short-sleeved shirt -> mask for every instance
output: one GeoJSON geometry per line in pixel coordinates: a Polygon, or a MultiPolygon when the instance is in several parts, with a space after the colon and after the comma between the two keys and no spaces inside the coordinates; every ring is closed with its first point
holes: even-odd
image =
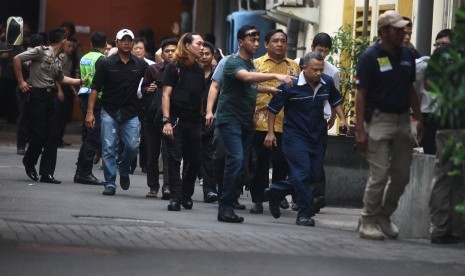
{"type": "Polygon", "coordinates": [[[332,78],[324,74],[322,76],[320,82],[314,89],[306,83],[303,72],[301,72],[298,79],[294,80],[290,88],[285,84],[278,86],[283,92],[275,94],[267,106],[267,109],[275,115],[284,107],[283,134],[283,139],[291,139],[294,135],[307,140],[311,143],[321,143],[321,134],[325,126],[322,122],[324,115],[323,109],[326,100],[333,108],[343,103],[342,98],[339,92],[335,87],[332,78]]]}
{"type": "MultiPolygon", "coordinates": [[[[337,90],[340,91],[340,80],[339,69],[335,66],[326,60],[324,62],[324,66],[323,73],[331,77],[337,90]]],[[[324,114],[324,119],[328,119],[331,117],[332,111],[330,106],[328,102],[325,103],[324,114]]]]}
{"type": "MultiPolygon", "coordinates": [[[[223,81],[223,71],[225,62],[232,56],[230,55],[223,57],[217,65],[214,72],[212,76],[212,79],[221,85],[223,81]]],[[[233,55],[235,55],[234,53],[233,55]]]]}
{"type": "Polygon", "coordinates": [[[416,70],[415,65],[415,60],[411,51],[403,45],[396,52],[394,56],[383,50],[381,44],[377,42],[363,53],[358,64],[356,80],[357,88],[367,89],[366,104],[370,107],[388,113],[395,113],[399,114],[407,112],[410,106],[410,95],[412,86],[415,81],[416,70]]]}
{"type": "Polygon", "coordinates": [[[18,55],[22,62],[31,61],[30,67],[30,73],[29,78],[25,81],[28,83],[34,88],[49,88],[54,86],[55,81],[62,81],[64,77],[62,69],[61,61],[58,56],[56,56],[51,46],[37,46],[26,51],[18,55]]]}
{"type": "Polygon", "coordinates": [[[114,54],[107,58],[103,59],[98,63],[91,87],[91,90],[102,91],[102,95],[101,99],[102,107],[109,115],[115,118],[120,115],[123,120],[130,119],[138,115],[140,106],[137,96],[137,90],[141,79],[148,65],[145,61],[141,60],[133,55],[126,64],[122,62],[118,54],[114,54]]]}
{"type": "MultiPolygon", "coordinates": [[[[300,72],[300,67],[295,61],[286,57],[279,62],[275,62],[268,54],[266,54],[254,60],[254,64],[257,72],[270,73],[274,73],[294,76],[298,76],[300,72]]],[[[266,106],[273,96],[267,93],[257,93],[255,112],[254,116],[255,128],[258,131],[267,131],[267,120],[268,114],[266,106]]],[[[276,117],[274,128],[275,132],[282,132],[282,124],[284,115],[284,111],[281,111],[276,117]]],[[[259,84],[270,87],[277,87],[282,83],[278,80],[273,79],[259,84]]]]}
{"type": "Polygon", "coordinates": [[[244,60],[238,55],[232,55],[225,63],[223,71],[222,93],[220,93],[217,107],[216,120],[216,126],[232,122],[240,122],[243,126],[253,128],[253,117],[255,108],[257,89],[257,85],[255,84],[244,82],[236,78],[236,73],[241,70],[246,70],[250,72],[256,71],[252,60],[244,60]]]}

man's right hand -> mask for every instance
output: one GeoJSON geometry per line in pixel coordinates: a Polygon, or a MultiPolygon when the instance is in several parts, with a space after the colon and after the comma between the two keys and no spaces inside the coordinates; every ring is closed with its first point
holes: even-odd
{"type": "Polygon", "coordinates": [[[285,75],[277,74],[277,79],[282,82],[285,82],[288,87],[291,87],[292,85],[292,81],[296,78],[294,77],[289,75],[285,75]]]}
{"type": "Polygon", "coordinates": [[[209,128],[213,125],[214,117],[212,112],[207,112],[206,116],[205,117],[205,125],[208,129],[209,128]]]}
{"type": "Polygon", "coordinates": [[[93,113],[88,112],[85,119],[85,124],[87,128],[93,129],[95,125],[95,118],[93,113]]]}
{"type": "Polygon", "coordinates": [[[25,81],[22,81],[18,83],[19,89],[24,93],[30,92],[28,91],[33,87],[30,85],[25,81]]]}
{"type": "Polygon", "coordinates": [[[156,82],[154,81],[151,83],[150,84],[148,88],[147,86],[146,93],[146,94],[150,94],[154,92],[157,88],[156,82]]]}
{"type": "Polygon", "coordinates": [[[272,148],[277,146],[277,141],[276,137],[274,133],[267,133],[267,134],[264,141],[264,146],[269,149],[271,150],[272,148]]]}

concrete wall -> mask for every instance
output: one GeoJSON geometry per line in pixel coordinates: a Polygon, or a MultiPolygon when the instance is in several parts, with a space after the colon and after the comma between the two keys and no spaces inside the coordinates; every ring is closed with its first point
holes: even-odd
{"type": "Polygon", "coordinates": [[[432,181],[434,174],[434,163],[435,159],[433,155],[415,154],[411,165],[410,182],[407,186],[404,193],[400,199],[398,208],[394,214],[392,219],[398,226],[400,230],[399,236],[409,238],[429,238],[430,235],[429,230],[430,226],[429,209],[428,205],[430,197],[432,185],[432,181]]]}
{"type": "MultiPolygon", "coordinates": [[[[363,195],[368,175],[368,165],[364,157],[359,152],[354,152],[353,147],[355,141],[354,137],[336,136],[329,136],[328,147],[325,159],[326,183],[326,199],[328,205],[333,206],[363,207],[363,195]]],[[[430,233],[429,202],[433,179],[435,158],[431,155],[418,154],[414,154],[411,166],[410,178],[410,182],[407,186],[404,193],[400,199],[398,208],[393,215],[393,221],[399,226],[400,232],[400,236],[406,238],[430,238],[430,233]]],[[[458,178],[457,184],[452,193],[452,201],[454,206],[464,201],[464,187],[462,178],[458,178]]],[[[454,212],[453,217],[453,231],[465,237],[464,225],[462,215],[454,212]]]]}
{"type": "Polygon", "coordinates": [[[334,136],[330,135],[328,141],[328,147],[325,158],[326,185],[326,200],[328,205],[356,207],[363,207],[362,197],[366,185],[368,169],[368,165],[364,157],[358,151],[354,153],[354,145],[355,141],[354,137],[338,136],[334,136]]]}

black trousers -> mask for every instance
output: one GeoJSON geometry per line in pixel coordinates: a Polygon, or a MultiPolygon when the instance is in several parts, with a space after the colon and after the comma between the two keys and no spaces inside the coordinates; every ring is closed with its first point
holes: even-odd
{"type": "Polygon", "coordinates": [[[269,187],[269,175],[270,161],[272,165],[272,181],[273,183],[278,181],[285,180],[289,173],[289,171],[287,163],[282,152],[282,133],[275,133],[277,141],[277,147],[273,148],[271,151],[263,145],[267,132],[261,131],[255,131],[254,136],[253,148],[256,158],[256,165],[255,174],[252,182],[250,188],[253,203],[265,202],[264,195],[264,190],[269,187]]]}
{"type": "Polygon", "coordinates": [[[1,78],[0,81],[0,110],[1,116],[5,116],[8,122],[13,124],[17,122],[16,121],[18,114],[18,108],[16,102],[16,89],[18,85],[17,81],[13,78],[14,79],[1,78]]]}
{"type": "Polygon", "coordinates": [[[28,118],[26,110],[26,104],[28,100],[30,94],[26,94],[22,92],[21,92],[18,87],[16,92],[17,98],[18,110],[17,133],[17,149],[25,149],[28,141],[28,131],[29,133],[28,124],[28,118]]]}
{"type": "Polygon", "coordinates": [[[424,122],[424,130],[425,128],[423,140],[420,145],[423,147],[423,150],[425,154],[430,154],[435,155],[437,150],[436,147],[436,143],[435,141],[437,129],[438,124],[434,117],[432,113],[421,113],[423,114],[424,122]]]}
{"type": "Polygon", "coordinates": [[[94,157],[101,149],[100,133],[101,125],[100,113],[101,109],[99,99],[95,104],[94,109],[95,125],[93,129],[90,129],[85,126],[85,120],[87,112],[89,95],[80,95],[81,105],[81,110],[83,118],[82,129],[82,142],[79,153],[77,167],[78,171],[90,173],[92,169],[94,157]]]}
{"type": "MultiPolygon", "coordinates": [[[[140,151],[140,160],[142,160],[144,155],[145,162],[145,166],[147,171],[147,185],[150,189],[152,191],[158,192],[160,187],[159,180],[159,169],[158,162],[160,154],[162,143],[162,134],[160,126],[156,125],[153,116],[144,116],[142,123],[143,126],[142,129],[144,135],[145,149],[144,151],[140,151]]],[[[163,163],[165,168],[167,168],[167,163],[166,165],[165,159],[163,163]]],[[[164,175],[168,175],[164,169],[164,175]]],[[[164,178],[164,183],[167,183],[164,178]]]]}
{"type": "Polygon", "coordinates": [[[62,85],[62,88],[64,96],[64,100],[63,102],[59,102],[59,121],[58,125],[59,129],[59,138],[58,143],[60,144],[63,140],[63,139],[65,132],[66,124],[70,122],[71,121],[74,99],[74,93],[71,86],[67,85],[62,85]]]}
{"type": "Polygon", "coordinates": [[[30,134],[28,147],[24,157],[23,162],[28,165],[36,165],[41,154],[39,174],[44,175],[48,174],[53,175],[55,170],[57,158],[58,134],[58,117],[59,113],[57,91],[55,90],[47,91],[47,89],[41,89],[33,88],[29,93],[26,105],[27,114],[29,118],[30,134]]]}
{"type": "Polygon", "coordinates": [[[201,163],[202,146],[201,137],[201,123],[179,119],[178,123],[173,123],[174,140],[164,137],[167,148],[168,160],[169,184],[171,193],[171,201],[180,202],[184,199],[185,200],[190,199],[194,192],[195,181],[199,171],[201,163]],[[185,170],[181,181],[180,170],[181,160],[189,166],[185,170]]]}

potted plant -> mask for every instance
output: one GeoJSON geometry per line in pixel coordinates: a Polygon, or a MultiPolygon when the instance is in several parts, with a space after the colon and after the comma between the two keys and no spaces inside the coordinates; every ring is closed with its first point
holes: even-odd
{"type": "MultiPolygon", "coordinates": [[[[454,42],[452,46],[447,48],[437,59],[431,59],[428,65],[428,81],[435,99],[434,103],[437,107],[435,114],[440,126],[453,130],[457,130],[461,138],[456,138],[450,137],[448,142],[444,148],[440,149],[445,157],[452,161],[453,165],[448,174],[451,176],[458,176],[457,180],[462,182],[465,178],[465,115],[465,76],[465,6],[456,11],[456,25],[454,30],[455,36],[454,42]]],[[[463,204],[463,198],[461,198],[462,204],[456,205],[456,211],[465,213],[465,204],[463,204]]]]}
{"type": "MultiPolygon", "coordinates": [[[[355,79],[356,68],[361,55],[369,46],[369,39],[366,37],[354,37],[355,31],[351,25],[342,25],[335,34],[332,39],[333,44],[328,61],[334,65],[339,69],[340,79],[340,85],[339,89],[342,97],[344,99],[343,108],[351,128],[354,129],[354,122],[355,90],[356,90],[355,79]],[[333,55],[339,55],[340,57],[338,60],[334,59],[333,55]]],[[[349,130],[349,134],[354,132],[349,130]]]]}

